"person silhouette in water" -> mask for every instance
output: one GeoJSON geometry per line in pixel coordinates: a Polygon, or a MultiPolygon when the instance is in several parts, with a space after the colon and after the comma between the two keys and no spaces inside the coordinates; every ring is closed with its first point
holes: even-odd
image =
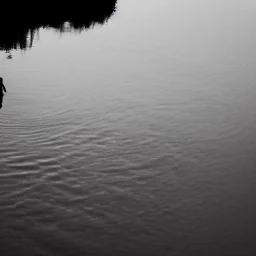
{"type": "Polygon", "coordinates": [[[0,108],[2,108],[3,97],[4,95],[3,91],[6,92],[6,89],[3,83],[3,80],[0,76],[0,108]]]}

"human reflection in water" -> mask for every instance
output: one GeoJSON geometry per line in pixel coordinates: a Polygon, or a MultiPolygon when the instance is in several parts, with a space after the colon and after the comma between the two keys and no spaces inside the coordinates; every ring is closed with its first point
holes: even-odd
{"type": "Polygon", "coordinates": [[[6,92],[6,89],[3,83],[3,80],[0,76],[0,108],[2,108],[3,97],[4,95],[3,91],[6,92]]]}

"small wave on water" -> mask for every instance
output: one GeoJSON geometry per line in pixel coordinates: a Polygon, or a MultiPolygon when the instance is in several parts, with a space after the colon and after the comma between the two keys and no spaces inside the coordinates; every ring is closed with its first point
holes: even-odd
{"type": "MultiPolygon", "coordinates": [[[[225,164],[232,155],[230,151],[219,152],[218,144],[231,142],[241,133],[239,129],[227,127],[226,133],[221,129],[221,136],[214,135],[215,130],[211,128],[212,121],[210,117],[208,125],[201,123],[205,128],[198,134],[197,116],[193,122],[193,109],[190,108],[190,117],[184,112],[184,118],[188,118],[189,123],[184,122],[180,115],[168,117],[166,109],[175,107],[164,102],[162,106],[158,106],[150,116],[140,113],[141,109],[134,109],[129,113],[125,107],[111,113],[98,110],[93,113],[65,109],[39,115],[30,114],[20,119],[6,113],[1,114],[1,169],[0,178],[1,192],[0,197],[1,223],[2,231],[0,237],[2,248],[8,248],[8,244],[14,243],[17,249],[31,255],[40,249],[41,255],[73,255],[73,253],[90,253],[103,256],[106,251],[119,255],[126,255],[132,251],[148,253],[146,245],[151,244],[152,255],[159,251],[168,253],[174,245],[168,246],[170,240],[190,247],[209,232],[216,232],[212,225],[218,221],[214,215],[225,214],[226,204],[231,195],[232,183],[237,184],[239,174],[234,172],[231,180],[221,157],[226,157],[225,164]],[[167,116],[166,120],[155,122],[162,116],[167,116]],[[119,116],[121,109],[126,112],[119,116]],[[125,113],[126,119],[120,120],[125,113]],[[168,126],[172,119],[172,125],[168,126]]],[[[219,125],[225,127],[225,123],[219,118],[219,125]]],[[[231,200],[228,207],[234,207],[235,202],[231,200]]],[[[228,239],[228,234],[223,234],[222,239],[228,239]]],[[[176,248],[180,252],[187,250],[180,247],[176,248]]],[[[234,160],[229,166],[236,168],[234,160]]]]}

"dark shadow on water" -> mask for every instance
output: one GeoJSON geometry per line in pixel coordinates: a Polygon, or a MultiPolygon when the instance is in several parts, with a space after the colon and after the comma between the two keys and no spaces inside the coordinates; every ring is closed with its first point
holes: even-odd
{"type": "Polygon", "coordinates": [[[25,50],[32,47],[36,32],[41,28],[53,28],[58,30],[61,32],[66,31],[67,22],[70,30],[81,31],[89,28],[97,24],[104,24],[113,14],[115,12],[117,0],[89,0],[79,1],[75,0],[66,4],[64,0],[61,5],[54,1],[45,0],[47,1],[24,1],[14,2],[6,1],[0,4],[1,8],[0,23],[0,50],[9,51],[15,49],[20,49],[25,50]]]}

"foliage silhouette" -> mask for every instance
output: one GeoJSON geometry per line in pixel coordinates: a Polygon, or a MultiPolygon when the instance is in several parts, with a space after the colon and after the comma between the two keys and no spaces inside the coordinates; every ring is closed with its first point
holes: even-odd
{"type": "Polygon", "coordinates": [[[96,24],[102,24],[108,20],[112,15],[115,12],[117,0],[89,0],[79,1],[75,0],[71,3],[65,4],[65,1],[62,4],[47,0],[42,2],[36,1],[19,1],[18,3],[14,2],[13,5],[14,10],[12,12],[10,2],[1,3],[2,16],[0,14],[0,50],[9,51],[15,49],[20,49],[25,50],[32,47],[35,34],[40,28],[53,28],[58,30],[61,32],[65,30],[66,23],[68,23],[71,30],[81,31],[89,28],[96,24]]]}

